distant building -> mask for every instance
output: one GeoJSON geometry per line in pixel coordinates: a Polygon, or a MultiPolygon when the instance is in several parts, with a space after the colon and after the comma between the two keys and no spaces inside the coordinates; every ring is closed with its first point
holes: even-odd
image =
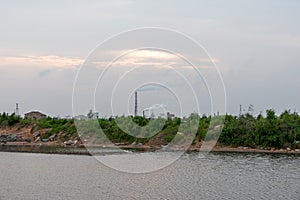
{"type": "Polygon", "coordinates": [[[72,119],[72,116],[70,115],[68,115],[62,118],[66,119],[72,119]]]}
{"type": "Polygon", "coordinates": [[[167,119],[174,119],[175,117],[175,115],[170,113],[171,112],[167,112],[167,119]]]}
{"type": "Polygon", "coordinates": [[[78,115],[73,118],[76,120],[86,120],[89,118],[87,116],[83,115],[78,115]]]}
{"type": "Polygon", "coordinates": [[[154,104],[154,105],[148,108],[145,108],[143,111],[143,117],[146,118],[155,119],[160,117],[162,118],[166,118],[166,106],[163,104],[154,104]]]}
{"type": "Polygon", "coordinates": [[[40,112],[36,111],[33,111],[25,114],[25,119],[42,119],[47,118],[47,115],[44,114],[40,112]]]}
{"type": "Polygon", "coordinates": [[[81,115],[83,114],[75,116],[74,119],[79,120],[85,120],[98,119],[99,117],[99,113],[97,112],[93,112],[92,108],[88,113],[87,115],[81,115]]]}
{"type": "Polygon", "coordinates": [[[90,119],[98,119],[99,117],[99,113],[97,112],[93,112],[92,108],[87,115],[87,118],[90,119]]]}

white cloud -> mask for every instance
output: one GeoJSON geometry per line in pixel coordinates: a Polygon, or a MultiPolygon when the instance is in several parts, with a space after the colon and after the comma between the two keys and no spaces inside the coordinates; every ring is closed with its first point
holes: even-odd
{"type": "MultiPolygon", "coordinates": [[[[115,57],[116,60],[112,62],[108,61],[94,61],[90,63],[98,68],[105,68],[109,65],[117,70],[121,70],[122,71],[130,69],[134,67],[142,67],[162,69],[166,69],[176,67],[174,68],[195,69],[191,65],[178,55],[169,52],[158,50],[133,50],[122,54],[122,51],[113,51],[107,52],[107,55],[111,55],[111,57],[115,57]]],[[[203,58],[196,58],[199,62],[203,64],[197,68],[203,68],[208,69],[213,67],[213,62],[215,63],[219,62],[217,59],[203,58]]]]}
{"type": "Polygon", "coordinates": [[[11,69],[11,67],[17,68],[18,69],[22,68],[23,69],[51,69],[55,68],[62,69],[68,68],[66,69],[74,68],[78,67],[83,61],[82,59],[74,58],[63,57],[55,55],[47,55],[45,56],[16,56],[0,57],[0,68],[7,68],[11,69]]]}

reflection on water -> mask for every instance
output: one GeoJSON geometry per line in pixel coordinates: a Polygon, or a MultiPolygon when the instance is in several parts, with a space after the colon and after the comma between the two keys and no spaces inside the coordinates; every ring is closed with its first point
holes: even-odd
{"type": "MultiPolygon", "coordinates": [[[[212,153],[202,158],[196,153],[185,154],[175,163],[154,173],[140,174],[130,174],[117,171],[104,166],[93,157],[85,156],[15,153],[8,153],[0,152],[0,199],[206,199],[300,199],[299,187],[300,183],[300,156],[251,154],[238,154],[212,153]]],[[[120,154],[120,166],[123,159],[131,159],[136,154],[120,154]]],[[[108,153],[107,160],[118,155],[108,153]]]]}

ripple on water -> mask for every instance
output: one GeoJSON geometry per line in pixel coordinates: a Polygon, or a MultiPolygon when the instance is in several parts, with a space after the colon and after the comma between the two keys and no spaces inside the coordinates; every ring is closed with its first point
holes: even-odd
{"type": "MultiPolygon", "coordinates": [[[[260,154],[236,154],[214,153],[199,157],[197,153],[184,154],[178,161],[167,167],[152,173],[140,174],[125,173],[106,167],[93,157],[85,156],[8,153],[1,152],[0,157],[0,199],[124,199],[246,199],[300,199],[299,189],[300,181],[300,157],[281,155],[276,156],[260,154]]],[[[120,159],[116,164],[123,165],[126,159],[135,159],[148,154],[140,154],[132,153],[128,154],[103,156],[108,159],[113,156],[120,159]]],[[[165,154],[165,159],[172,155],[165,154]]],[[[151,160],[147,163],[151,167],[151,160]]]]}

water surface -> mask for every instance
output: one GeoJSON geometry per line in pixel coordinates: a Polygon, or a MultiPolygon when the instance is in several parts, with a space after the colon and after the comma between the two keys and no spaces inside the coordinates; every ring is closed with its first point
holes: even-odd
{"type": "MultiPolygon", "coordinates": [[[[246,199],[300,199],[300,157],[287,155],[242,154],[224,153],[212,153],[200,158],[198,153],[185,154],[178,161],[166,168],[152,173],[142,174],[131,174],[117,171],[104,166],[91,156],[20,153],[10,153],[0,152],[0,199],[124,199],[246,199]]],[[[129,159],[133,154],[119,155],[129,159]]],[[[117,156],[115,155],[103,155],[107,156],[117,156]]]]}

